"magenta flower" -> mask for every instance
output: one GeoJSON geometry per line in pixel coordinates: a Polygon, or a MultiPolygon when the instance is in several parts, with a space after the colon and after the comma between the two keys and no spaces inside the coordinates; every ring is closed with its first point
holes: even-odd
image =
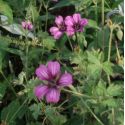
{"type": "Polygon", "coordinates": [[[45,81],[46,81],[46,82],[45,86],[44,84],[39,85],[35,87],[34,92],[36,96],[39,100],[44,98],[43,97],[47,98],[46,99],[47,103],[57,103],[59,101],[60,97],[60,93],[61,87],[65,87],[69,86],[73,83],[73,79],[71,74],[69,73],[67,73],[61,74],[60,68],[60,64],[56,61],[49,61],[47,65],[48,66],[43,65],[43,64],[39,66],[36,70],[36,74],[39,79],[45,81]]]}
{"type": "Polygon", "coordinates": [[[67,16],[65,19],[65,23],[67,27],[67,34],[70,36],[74,35],[76,31],[77,32],[83,32],[84,25],[85,27],[88,23],[88,20],[86,19],[81,18],[81,15],[79,14],[73,14],[73,16],[67,16]]]}
{"type": "Polygon", "coordinates": [[[50,28],[51,35],[53,35],[55,39],[59,39],[63,34],[66,30],[66,26],[64,20],[62,16],[58,16],[57,18],[56,16],[55,23],[57,25],[50,28]]]}
{"type": "Polygon", "coordinates": [[[31,30],[33,29],[33,26],[31,22],[29,21],[23,21],[22,24],[22,26],[24,29],[31,30]]]}

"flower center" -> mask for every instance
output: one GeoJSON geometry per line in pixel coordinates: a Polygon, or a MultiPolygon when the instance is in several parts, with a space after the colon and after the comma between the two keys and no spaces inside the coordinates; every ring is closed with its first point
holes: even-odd
{"type": "Polygon", "coordinates": [[[79,31],[81,26],[79,25],[81,24],[78,23],[74,24],[73,28],[77,31],[79,31]]]}
{"type": "Polygon", "coordinates": [[[67,25],[63,24],[59,26],[60,31],[64,32],[65,30],[66,32],[66,26],[67,25]]]}
{"type": "Polygon", "coordinates": [[[48,80],[48,85],[51,87],[56,87],[56,81],[54,80],[50,80],[49,82],[48,80]]]}

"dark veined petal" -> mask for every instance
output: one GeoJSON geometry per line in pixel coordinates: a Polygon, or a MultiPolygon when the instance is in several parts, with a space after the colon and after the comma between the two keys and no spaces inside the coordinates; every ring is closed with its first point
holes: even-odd
{"type": "Polygon", "coordinates": [[[57,16],[55,20],[55,22],[57,25],[58,26],[62,25],[63,21],[64,21],[62,16],[57,16]]]}
{"type": "Polygon", "coordinates": [[[50,88],[46,95],[46,99],[47,103],[57,103],[59,101],[60,97],[60,91],[58,89],[54,88],[50,88]]]}
{"type": "Polygon", "coordinates": [[[81,15],[79,14],[73,14],[73,18],[75,23],[79,23],[81,20],[81,15]]]}
{"type": "Polygon", "coordinates": [[[22,26],[25,30],[26,28],[26,21],[23,21],[22,24],[22,26]]]}
{"type": "Polygon", "coordinates": [[[44,65],[40,65],[36,70],[36,74],[39,79],[42,80],[49,80],[50,78],[50,77],[47,67],[44,65]]]}
{"type": "Polygon", "coordinates": [[[51,27],[50,30],[51,34],[54,35],[59,31],[59,28],[57,27],[51,27]]]}
{"type": "Polygon", "coordinates": [[[63,34],[63,33],[59,31],[57,32],[53,35],[56,40],[58,40],[63,34]]]}
{"type": "Polygon", "coordinates": [[[73,36],[75,33],[75,29],[70,26],[67,26],[66,34],[69,36],[73,36]]]}
{"type": "Polygon", "coordinates": [[[66,73],[62,75],[59,80],[58,83],[60,86],[68,86],[72,84],[73,83],[73,79],[71,74],[70,73],[66,73]]]}
{"type": "Polygon", "coordinates": [[[45,97],[45,95],[48,91],[48,86],[44,85],[39,85],[35,87],[34,92],[35,95],[39,100],[43,98],[44,95],[45,97]]]}
{"type": "Polygon", "coordinates": [[[72,17],[73,16],[67,16],[65,19],[65,24],[68,26],[73,26],[74,25],[74,21],[72,17]]]}
{"type": "Polygon", "coordinates": [[[83,19],[82,18],[81,23],[82,26],[86,26],[88,24],[88,20],[87,19],[83,19]]]}
{"type": "Polygon", "coordinates": [[[50,62],[49,61],[47,66],[48,70],[52,77],[56,77],[60,72],[60,66],[59,62],[55,61],[51,61],[50,62]]]}

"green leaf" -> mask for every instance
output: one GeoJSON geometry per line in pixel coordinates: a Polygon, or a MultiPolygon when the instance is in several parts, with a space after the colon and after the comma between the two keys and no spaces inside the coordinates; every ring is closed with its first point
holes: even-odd
{"type": "Polygon", "coordinates": [[[7,107],[3,107],[5,108],[1,111],[1,121],[5,121],[10,125],[14,125],[15,120],[18,118],[20,118],[21,119],[24,115],[27,110],[27,108],[24,104],[24,103],[23,101],[23,105],[19,105],[21,104],[19,102],[17,98],[16,100],[13,100],[7,107]]]}
{"type": "Polygon", "coordinates": [[[0,1],[0,13],[8,17],[8,20],[11,24],[13,21],[13,15],[12,10],[9,5],[5,2],[1,0],[0,1]]]}
{"type": "Polygon", "coordinates": [[[95,92],[96,92],[98,96],[105,96],[106,94],[106,86],[104,82],[103,81],[99,81],[98,85],[96,87],[95,92]]]}
{"type": "Polygon", "coordinates": [[[88,26],[93,28],[100,29],[98,26],[96,21],[89,19],[88,22],[88,26]]]}
{"type": "Polygon", "coordinates": [[[64,125],[82,125],[83,121],[83,117],[78,115],[72,117],[70,117],[72,118],[68,120],[64,125]]]}
{"type": "Polygon", "coordinates": [[[56,46],[57,46],[61,49],[63,49],[65,46],[65,42],[67,41],[67,37],[65,33],[59,40],[59,41],[56,42],[56,46]]]}
{"type": "Polygon", "coordinates": [[[5,49],[9,48],[8,47],[8,45],[7,41],[0,37],[0,69],[1,71],[4,63],[3,62],[6,54],[5,49]]]}
{"type": "Polygon", "coordinates": [[[6,91],[7,85],[4,81],[3,83],[0,83],[0,101],[2,99],[6,91]]]}
{"type": "Polygon", "coordinates": [[[99,65],[91,64],[89,64],[87,68],[87,72],[88,76],[93,76],[95,78],[99,77],[102,69],[101,68],[99,65]]]}
{"type": "MultiPolygon", "coordinates": [[[[9,25],[3,25],[2,28],[3,28],[9,32],[13,34],[24,36],[25,36],[25,34],[23,30],[22,31],[22,26],[19,24],[14,24],[16,23],[9,25]]],[[[28,31],[27,37],[31,38],[32,39],[36,38],[35,37],[33,33],[28,31]]]]}
{"type": "Polygon", "coordinates": [[[51,14],[49,12],[48,15],[43,15],[39,16],[39,20],[42,21],[46,21],[46,17],[48,20],[54,20],[55,18],[56,17],[51,14]]]}
{"type": "Polygon", "coordinates": [[[112,84],[107,88],[107,95],[112,96],[119,96],[123,94],[123,89],[120,85],[116,85],[112,84]]]}
{"type": "Polygon", "coordinates": [[[103,101],[102,100],[102,104],[108,106],[108,107],[112,107],[115,108],[119,106],[117,101],[116,100],[116,99],[111,98],[103,101]]]}
{"type": "Polygon", "coordinates": [[[29,122],[31,123],[27,123],[26,125],[41,125],[41,122],[29,122]]]}
{"type": "Polygon", "coordinates": [[[50,51],[55,45],[55,40],[51,37],[48,36],[47,38],[43,39],[42,43],[44,47],[48,48],[50,51]]]}
{"type": "Polygon", "coordinates": [[[112,66],[113,64],[110,62],[107,61],[103,63],[102,66],[103,70],[105,71],[107,75],[112,75],[113,71],[112,66]]]}
{"type": "Polygon", "coordinates": [[[87,51],[88,60],[89,62],[97,65],[100,66],[100,58],[99,57],[101,53],[96,52],[98,51],[92,50],[94,51],[87,51]]]}
{"type": "Polygon", "coordinates": [[[82,49],[85,47],[87,47],[87,42],[83,33],[79,33],[81,34],[77,34],[79,39],[78,40],[80,41],[78,41],[81,48],[82,49]]]}
{"type": "Polygon", "coordinates": [[[76,0],[78,1],[74,0],[67,0],[63,1],[63,0],[59,2],[54,6],[55,7],[50,8],[50,10],[62,7],[72,5],[79,5],[81,2],[81,0],[76,0]]]}
{"type": "MultiPolygon", "coordinates": [[[[50,50],[55,46],[55,42],[56,42],[54,38],[52,37],[46,32],[39,31],[37,35],[38,35],[39,39],[41,39],[41,45],[46,48],[50,50]]],[[[44,51],[45,51],[45,50],[44,49],[44,51]]]]}
{"type": "Polygon", "coordinates": [[[34,104],[29,107],[29,108],[32,113],[33,116],[36,121],[39,115],[41,115],[41,104],[34,104]]]}
{"type": "Polygon", "coordinates": [[[29,9],[28,7],[28,13],[30,13],[33,21],[34,22],[38,19],[39,15],[39,14],[36,7],[32,5],[31,5],[29,9]]]}
{"type": "Polygon", "coordinates": [[[66,117],[60,114],[59,115],[59,111],[58,113],[54,107],[47,106],[49,107],[46,107],[45,114],[47,118],[48,118],[52,125],[63,125],[66,121],[66,117]]]}

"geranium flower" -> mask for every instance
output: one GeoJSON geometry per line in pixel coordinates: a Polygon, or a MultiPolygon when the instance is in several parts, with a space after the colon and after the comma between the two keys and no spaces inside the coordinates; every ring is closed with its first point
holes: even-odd
{"type": "Polygon", "coordinates": [[[43,97],[45,97],[48,104],[49,103],[57,103],[59,101],[60,97],[60,91],[62,87],[66,87],[71,85],[73,83],[73,79],[71,74],[70,73],[66,73],[62,74],[60,70],[60,64],[56,61],[49,61],[47,65],[48,66],[43,65],[43,64],[41,65],[36,69],[36,73],[37,77],[41,80],[46,81],[46,84],[42,84],[35,87],[34,92],[36,96],[39,100],[43,99],[43,97]]]}
{"type": "Polygon", "coordinates": [[[31,30],[33,29],[33,26],[31,22],[29,21],[23,21],[22,24],[22,26],[24,29],[31,30]]]}
{"type": "Polygon", "coordinates": [[[50,28],[51,35],[53,35],[55,39],[59,39],[63,34],[66,30],[66,26],[64,20],[62,16],[57,16],[55,20],[55,24],[57,25],[50,28]]]}
{"type": "Polygon", "coordinates": [[[73,14],[73,16],[67,16],[65,19],[65,23],[67,27],[67,34],[70,36],[74,35],[76,31],[77,32],[83,32],[84,25],[85,27],[88,23],[88,20],[86,19],[81,18],[81,15],[79,14],[73,14]]]}

